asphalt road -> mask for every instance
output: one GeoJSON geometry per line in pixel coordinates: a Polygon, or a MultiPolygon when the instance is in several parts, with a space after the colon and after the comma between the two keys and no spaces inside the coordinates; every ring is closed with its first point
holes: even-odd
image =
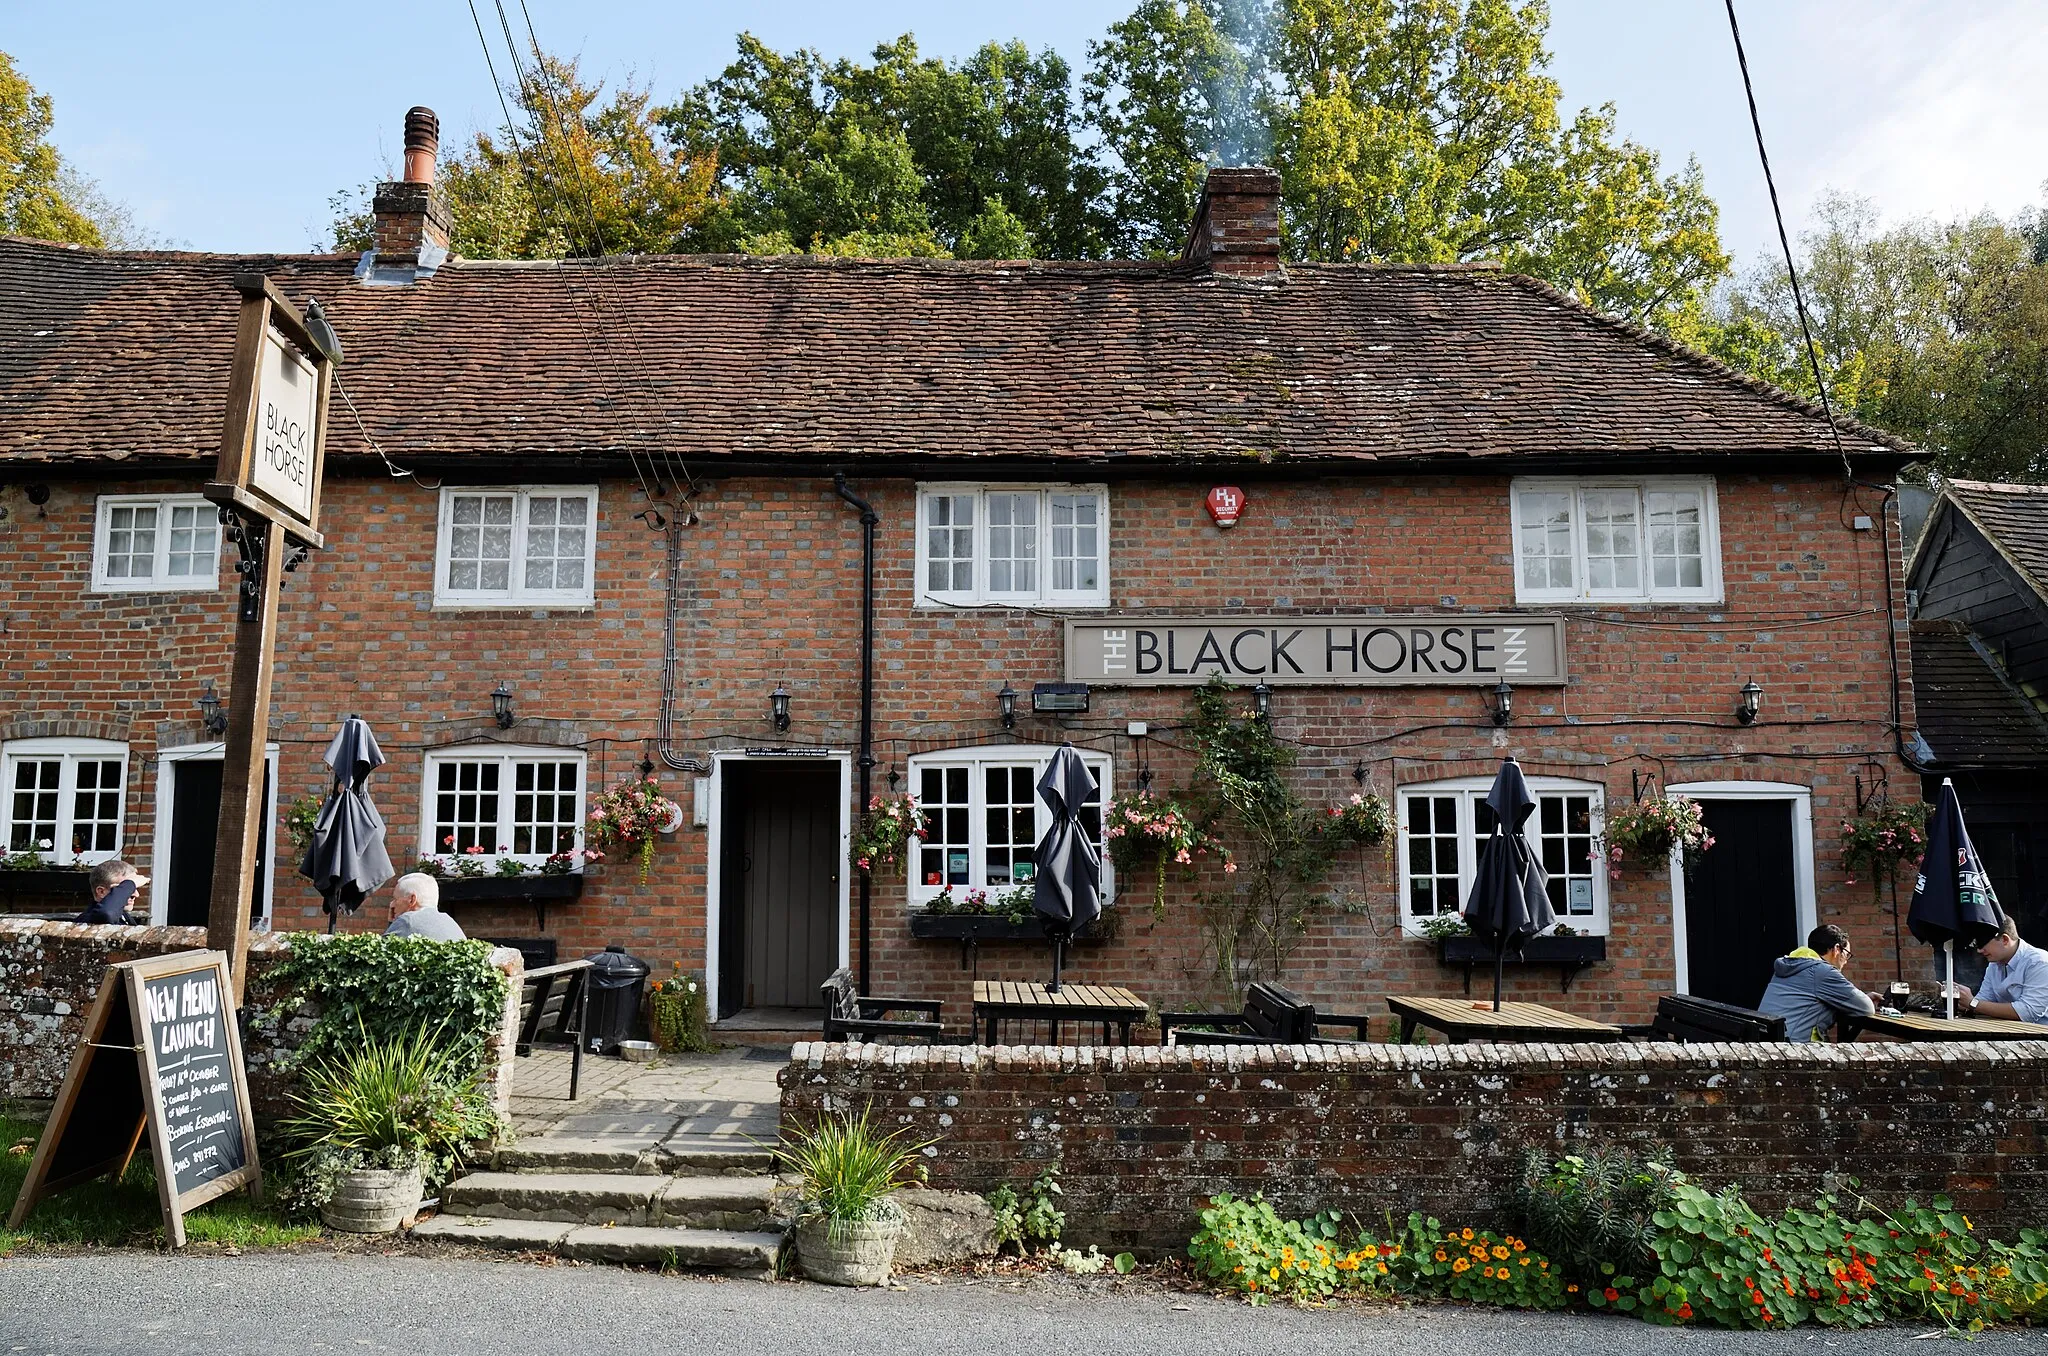
{"type": "MultiPolygon", "coordinates": [[[[1621,1319],[1527,1315],[1439,1306],[1399,1310],[1266,1308],[1180,1295],[1151,1284],[1038,1280],[1016,1283],[910,1280],[903,1289],[858,1292],[798,1283],[728,1282],[604,1268],[398,1255],[255,1254],[238,1257],[182,1257],[128,1252],[0,1262],[0,1353],[67,1356],[391,1351],[476,1356],[629,1353],[633,1356],[900,1356],[1035,1356],[1091,1350],[1107,1354],[1371,1356],[1661,1356],[1665,1353],[1914,1353],[1934,1352],[1914,1330],[1737,1334],[1661,1329],[1621,1319]]],[[[1975,1352],[2048,1352],[2048,1333],[1996,1333],[1979,1340],[1975,1352]]]]}

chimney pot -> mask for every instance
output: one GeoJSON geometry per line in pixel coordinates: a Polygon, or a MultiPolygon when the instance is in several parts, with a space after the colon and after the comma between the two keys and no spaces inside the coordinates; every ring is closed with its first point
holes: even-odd
{"type": "Polygon", "coordinates": [[[438,119],[434,111],[423,106],[415,106],[409,110],[405,118],[404,137],[405,154],[404,177],[406,182],[430,184],[435,182],[438,145],[438,119]]]}
{"type": "Polygon", "coordinates": [[[1210,169],[1182,258],[1190,262],[1206,262],[1213,272],[1245,276],[1272,275],[1282,271],[1279,211],[1282,183],[1278,171],[1265,167],[1216,167],[1210,169]]]}

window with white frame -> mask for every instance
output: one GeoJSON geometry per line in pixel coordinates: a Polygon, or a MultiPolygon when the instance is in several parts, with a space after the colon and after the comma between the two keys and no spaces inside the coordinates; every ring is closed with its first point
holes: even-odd
{"type": "Polygon", "coordinates": [[[925,605],[1022,604],[1049,603],[1076,606],[1108,605],[1108,493],[1102,486],[931,485],[920,488],[916,564],[918,602],[925,605]]]}
{"type": "Polygon", "coordinates": [[[552,748],[469,746],[427,755],[422,820],[425,854],[518,859],[532,866],[579,846],[585,804],[585,758],[583,753],[552,748]]]}
{"type": "MultiPolygon", "coordinates": [[[[1035,788],[1056,749],[1046,746],[1018,745],[963,750],[918,756],[910,759],[910,790],[925,818],[927,837],[912,842],[909,901],[918,908],[949,887],[954,899],[964,901],[968,891],[998,892],[1031,882],[1035,844],[1050,826],[1050,814],[1035,788]]],[[[1102,805],[1112,798],[1110,757],[1084,750],[1080,756],[1098,781],[1098,793],[1077,815],[1083,832],[1100,849],[1102,805]]],[[[1113,894],[1110,865],[1104,856],[1104,898],[1113,894]]]]}
{"type": "Polygon", "coordinates": [[[1715,486],[1711,478],[1592,479],[1566,480],[1525,478],[1514,481],[1511,489],[1517,601],[1523,603],[1623,601],[1719,602],[1722,595],[1715,486]]]}
{"type": "MultiPolygon", "coordinates": [[[[1473,886],[1478,850],[1493,832],[1496,817],[1485,802],[1493,778],[1464,778],[1402,787],[1398,790],[1402,915],[1403,927],[1416,934],[1428,918],[1460,912],[1473,886]]],[[[1599,784],[1533,776],[1526,780],[1538,806],[1524,825],[1524,835],[1546,874],[1551,905],[1558,921],[1584,932],[1607,932],[1607,878],[1598,858],[1596,839],[1603,816],[1603,789],[1599,784]]]]}
{"type": "Polygon", "coordinates": [[[5,845],[9,853],[36,853],[55,864],[95,864],[120,855],[128,746],[118,742],[87,739],[29,739],[10,742],[0,752],[0,787],[4,787],[5,845]]]}
{"type": "Polygon", "coordinates": [[[594,600],[597,487],[534,487],[443,488],[437,549],[435,602],[437,606],[589,606],[594,600]]]}
{"type": "Polygon", "coordinates": [[[219,587],[220,528],[217,507],[200,496],[154,496],[106,495],[97,500],[92,588],[99,592],[211,590],[219,587]]]}

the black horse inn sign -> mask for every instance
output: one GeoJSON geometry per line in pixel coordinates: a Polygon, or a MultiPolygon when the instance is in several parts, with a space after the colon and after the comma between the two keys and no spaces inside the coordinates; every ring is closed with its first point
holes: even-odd
{"type": "Polygon", "coordinates": [[[1279,685],[1360,686],[1432,685],[1561,684],[1566,679],[1563,624],[1556,616],[1442,616],[1163,618],[1066,621],[1066,680],[1103,686],[1199,684],[1214,676],[1279,685]]]}

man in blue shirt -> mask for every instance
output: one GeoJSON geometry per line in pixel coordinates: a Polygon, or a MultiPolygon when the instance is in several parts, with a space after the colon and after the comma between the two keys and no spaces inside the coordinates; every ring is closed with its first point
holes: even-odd
{"type": "Polygon", "coordinates": [[[1982,986],[1974,993],[1965,985],[1957,984],[1958,1015],[1967,1008],[1969,1015],[2020,1021],[2048,1025],[2048,953],[2020,939],[2016,921],[2008,915],[2002,919],[2001,932],[1977,950],[1988,961],[1982,986]]]}

